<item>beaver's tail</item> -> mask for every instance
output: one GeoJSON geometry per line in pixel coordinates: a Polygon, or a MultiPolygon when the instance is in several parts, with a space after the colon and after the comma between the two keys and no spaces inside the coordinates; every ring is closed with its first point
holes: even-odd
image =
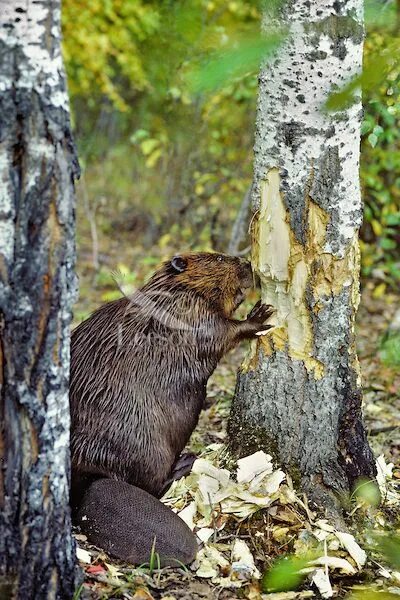
{"type": "Polygon", "coordinates": [[[159,555],[160,566],[186,564],[194,560],[197,550],[196,538],[184,521],[156,498],[145,491],[122,481],[106,478],[94,480],[87,489],[77,510],[73,510],[74,521],[87,537],[89,542],[104,549],[109,555],[133,564],[149,563],[152,553],[155,557],[156,566],[159,555]]]}

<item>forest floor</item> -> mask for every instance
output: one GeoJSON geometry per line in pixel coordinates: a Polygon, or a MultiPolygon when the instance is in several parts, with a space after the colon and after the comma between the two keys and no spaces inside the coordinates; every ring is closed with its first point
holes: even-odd
{"type": "MultiPolygon", "coordinates": [[[[400,595],[400,558],[393,555],[400,547],[390,544],[400,533],[400,369],[383,364],[379,350],[400,305],[400,295],[394,293],[376,298],[373,282],[364,282],[357,324],[357,344],[363,379],[365,421],[371,445],[380,462],[382,503],[377,507],[373,495],[368,501],[368,493],[354,497],[345,518],[351,534],[345,540],[323,516],[308,506],[306,499],[294,489],[289,478],[265,457],[258,457],[265,466],[264,480],[269,488],[269,498],[263,497],[263,509],[256,505],[261,494],[254,479],[247,479],[240,490],[234,481],[225,482],[226,471],[220,469],[221,445],[225,442],[230,400],[234,392],[236,372],[246,352],[245,343],[223,359],[209,383],[207,403],[190,443],[190,449],[205,457],[197,472],[170,493],[167,502],[178,511],[186,506],[187,521],[196,522],[204,538],[212,532],[196,562],[188,568],[167,568],[158,570],[154,564],[138,568],[116,562],[91,546],[78,533],[79,555],[86,579],[75,598],[91,599],[106,598],[183,600],[212,599],[227,600],[235,598],[286,600],[316,597],[347,597],[371,600],[377,598],[383,600],[400,595]],[[216,479],[223,499],[218,523],[209,523],[199,499],[199,478],[205,474],[216,479]],[[293,555],[308,557],[303,563],[292,562],[293,555]],[[302,576],[295,575],[303,567],[308,572],[302,576]],[[276,567],[276,558],[287,558],[276,567]]],[[[86,317],[97,305],[121,295],[111,273],[126,293],[139,286],[164,257],[174,253],[174,248],[143,250],[120,239],[109,242],[106,252],[100,253],[102,266],[95,275],[90,262],[90,243],[86,235],[79,245],[80,298],[75,309],[75,323],[86,317]]],[[[256,298],[256,293],[242,310],[243,315],[256,298]]],[[[255,466],[251,461],[247,466],[250,470],[255,466]]]]}

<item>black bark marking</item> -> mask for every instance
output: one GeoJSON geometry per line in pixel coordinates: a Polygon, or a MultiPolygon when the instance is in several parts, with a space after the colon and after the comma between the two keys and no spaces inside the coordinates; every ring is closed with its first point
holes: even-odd
{"type": "Polygon", "coordinates": [[[313,23],[305,23],[306,32],[315,36],[315,46],[318,46],[318,40],[322,34],[326,35],[332,39],[332,55],[343,61],[347,54],[347,50],[346,45],[349,40],[356,44],[360,43],[364,36],[364,29],[351,14],[340,15],[338,10],[338,14],[333,14],[323,19],[313,23]]]}
{"type": "MultiPolygon", "coordinates": [[[[319,206],[329,212],[331,205],[332,195],[339,184],[341,180],[341,165],[337,146],[328,146],[314,166],[315,173],[309,194],[312,200],[319,206]]],[[[327,130],[325,137],[327,139],[332,136],[332,130],[327,130]]]]}
{"type": "MultiPolygon", "coordinates": [[[[295,235],[298,242],[305,245],[307,238],[307,198],[308,188],[306,180],[302,186],[288,186],[284,172],[281,171],[281,189],[283,196],[283,201],[288,211],[291,228],[295,235]]],[[[324,158],[314,166],[314,183],[309,194],[313,201],[323,208],[329,207],[332,191],[336,187],[339,175],[338,170],[338,156],[337,149],[328,146],[324,158]]],[[[290,121],[277,125],[277,142],[290,148],[294,155],[303,142],[306,136],[324,133],[325,139],[331,138],[334,133],[334,128],[330,127],[323,133],[313,128],[304,126],[301,122],[290,121]]],[[[278,156],[279,146],[276,151],[278,156]]]]}

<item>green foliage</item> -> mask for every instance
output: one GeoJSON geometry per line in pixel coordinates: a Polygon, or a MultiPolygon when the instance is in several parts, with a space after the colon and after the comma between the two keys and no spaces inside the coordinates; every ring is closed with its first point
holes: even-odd
{"type": "Polygon", "coordinates": [[[376,545],[379,552],[382,556],[389,566],[396,570],[400,570],[400,535],[382,535],[380,536],[375,536],[376,545]]]}
{"type": "MultiPolygon", "coordinates": [[[[285,31],[268,31],[260,37],[260,8],[256,0],[225,2],[221,0],[97,0],[84,4],[74,0],[63,0],[64,50],[81,162],[84,168],[87,191],[102,232],[109,234],[117,228],[116,217],[128,211],[143,224],[134,231],[139,236],[150,230],[149,236],[165,245],[226,249],[233,223],[252,176],[252,146],[257,88],[257,70],[262,55],[272,52],[285,38],[285,31]]],[[[359,85],[363,86],[365,116],[362,133],[361,175],[365,204],[365,218],[361,233],[362,266],[364,275],[376,277],[383,286],[396,286],[400,280],[400,96],[399,39],[395,25],[398,21],[395,2],[366,0],[367,35],[364,58],[365,66],[363,76],[330,98],[332,103],[347,102],[359,85]]],[[[280,0],[268,3],[269,10],[279,10],[280,0]]]]}
{"type": "Polygon", "coordinates": [[[299,572],[306,567],[310,559],[311,558],[301,558],[293,555],[278,559],[268,571],[264,574],[261,584],[262,590],[267,593],[274,592],[281,592],[295,590],[300,586],[307,575],[299,572]]]}
{"type": "Polygon", "coordinates": [[[68,0],[63,3],[64,54],[68,71],[71,95],[88,98],[90,108],[94,108],[99,98],[107,97],[119,111],[128,111],[130,97],[124,94],[124,90],[135,91],[148,89],[150,85],[144,58],[139,49],[161,28],[160,13],[156,5],[138,0],[127,2],[123,0],[93,0],[87,3],[83,3],[76,0],[68,0]]]}
{"type": "Polygon", "coordinates": [[[382,591],[377,591],[371,590],[363,589],[353,593],[350,597],[351,600],[397,600],[398,596],[398,593],[393,593],[382,591]]]}
{"type": "Polygon", "coordinates": [[[159,570],[161,566],[161,564],[160,555],[156,552],[156,538],[154,538],[151,550],[151,552],[149,560],[149,572],[151,576],[157,568],[159,570]]]}
{"type": "Polygon", "coordinates": [[[256,73],[258,71],[261,61],[276,51],[279,45],[283,43],[285,36],[283,31],[262,35],[255,30],[251,38],[238,40],[228,48],[216,53],[214,57],[193,73],[189,80],[195,92],[209,92],[225,86],[229,83],[236,77],[242,77],[250,72],[256,73]]]}
{"type": "Polygon", "coordinates": [[[82,9],[75,0],[64,0],[64,43],[80,157],[86,169],[85,178],[90,195],[98,207],[98,222],[108,223],[129,207],[136,214],[148,214],[162,233],[169,231],[179,245],[216,245],[232,222],[251,179],[252,161],[251,147],[254,128],[258,65],[255,60],[220,89],[207,94],[192,89],[192,73],[206,64],[223,48],[234,50],[239,40],[258,37],[259,17],[257,2],[232,2],[196,0],[189,3],[182,1],[125,2],[98,0],[82,9]],[[123,42],[118,36],[126,20],[123,42]]]}
{"type": "Polygon", "coordinates": [[[371,480],[361,479],[357,481],[357,484],[352,494],[351,499],[355,499],[357,503],[362,505],[366,507],[372,507],[376,508],[380,505],[381,499],[379,488],[376,482],[371,480]]]}
{"type": "Polygon", "coordinates": [[[400,129],[400,45],[396,23],[395,3],[386,3],[386,8],[376,8],[377,3],[369,3],[375,7],[365,45],[365,69],[364,94],[365,116],[362,131],[361,162],[361,178],[365,202],[364,224],[361,231],[361,247],[363,255],[363,273],[369,276],[373,275],[387,285],[397,286],[400,279],[400,129]]]}
{"type": "Polygon", "coordinates": [[[79,585],[74,592],[73,599],[71,600],[78,600],[82,597],[81,596],[83,589],[83,584],[79,585]]]}
{"type": "Polygon", "coordinates": [[[394,332],[390,334],[383,340],[380,351],[380,358],[385,365],[396,367],[394,366],[400,366],[400,332],[394,332]]]}

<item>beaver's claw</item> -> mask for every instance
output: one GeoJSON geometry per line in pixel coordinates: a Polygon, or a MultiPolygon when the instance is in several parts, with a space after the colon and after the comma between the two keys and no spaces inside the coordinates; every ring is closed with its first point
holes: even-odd
{"type": "Polygon", "coordinates": [[[270,305],[260,303],[262,302],[259,300],[252,309],[247,316],[247,320],[257,323],[263,324],[275,311],[274,307],[270,305]]]}

